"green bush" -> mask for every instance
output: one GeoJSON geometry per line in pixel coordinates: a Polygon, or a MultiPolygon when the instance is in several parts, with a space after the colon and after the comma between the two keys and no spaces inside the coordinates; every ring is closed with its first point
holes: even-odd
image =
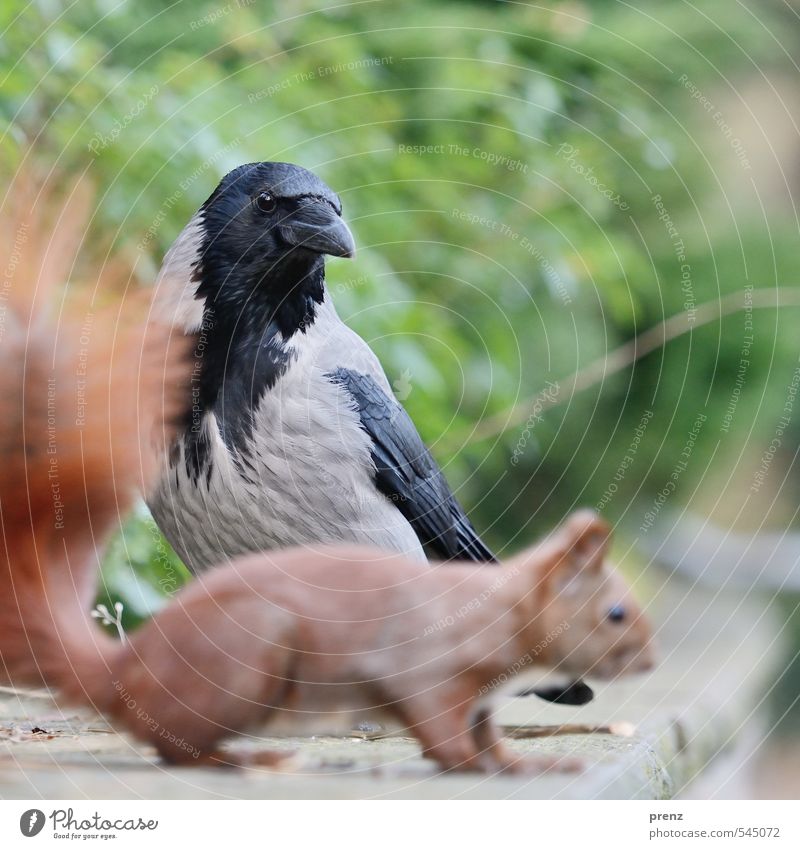
{"type": "MultiPolygon", "coordinates": [[[[778,2],[760,3],[755,14],[742,4],[662,2],[553,4],[552,9],[494,2],[372,3],[319,10],[313,4],[197,3],[30,3],[7,0],[0,11],[0,26],[16,21],[0,43],[2,155],[14,165],[30,154],[65,171],[88,171],[100,191],[87,250],[101,261],[111,247],[127,254],[143,284],[151,283],[165,249],[226,169],[249,160],[286,158],[315,170],[340,193],[360,247],[355,262],[331,261],[328,279],[340,312],[369,340],[406,396],[405,403],[480,529],[498,550],[519,546],[578,504],[600,504],[611,518],[641,522],[641,508],[669,480],[698,413],[708,416],[674,497],[687,499],[704,480],[718,487],[744,450],[755,461],[770,439],[796,360],[792,311],[755,310],[757,342],[730,428],[720,429],[734,385],[745,330],[741,313],[699,328],[572,396],[565,392],[525,436],[519,424],[477,439],[474,425],[535,397],[549,380],[567,386],[566,378],[666,317],[752,286],[797,286],[796,224],[787,216],[765,216],[749,193],[728,191],[750,178],[741,158],[702,103],[721,103],[744,80],[791,65],[773,41],[787,14],[778,2]],[[622,480],[614,481],[642,416],[652,411],[645,436],[622,480]],[[690,289],[682,290],[682,266],[689,268],[690,289]],[[618,489],[604,502],[611,481],[618,489]]],[[[145,519],[134,519],[106,557],[107,592],[124,596],[134,614],[147,615],[155,600],[132,581],[128,563],[157,591],[166,566],[145,519]]]]}

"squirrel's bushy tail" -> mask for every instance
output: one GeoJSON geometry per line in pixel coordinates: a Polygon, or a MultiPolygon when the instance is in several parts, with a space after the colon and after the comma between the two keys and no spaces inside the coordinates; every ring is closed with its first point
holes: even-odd
{"type": "Polygon", "coordinates": [[[74,285],[77,252],[86,232],[90,193],[82,182],[63,195],[49,182],[41,183],[25,175],[16,177],[0,211],[6,267],[0,285],[0,677],[18,684],[66,686],[84,677],[107,646],[88,616],[95,592],[100,554],[109,536],[125,517],[138,491],[147,487],[157,473],[159,454],[171,440],[173,429],[188,407],[189,356],[187,342],[153,317],[149,292],[134,291],[117,263],[111,263],[85,287],[74,285]]]}

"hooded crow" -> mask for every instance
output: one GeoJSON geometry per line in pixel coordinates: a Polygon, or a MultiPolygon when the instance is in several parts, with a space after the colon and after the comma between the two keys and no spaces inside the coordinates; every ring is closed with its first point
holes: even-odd
{"type": "MultiPolygon", "coordinates": [[[[337,195],[310,171],[288,163],[263,162],[244,165],[226,175],[167,252],[158,280],[159,296],[181,331],[198,336],[191,387],[191,409],[149,505],[158,526],[194,574],[244,553],[303,544],[343,541],[368,544],[423,560],[428,552],[438,560],[496,561],[476,532],[402,406],[396,401],[381,365],[367,344],[340,320],[325,287],[325,256],[352,257],[356,248],[337,195]]],[[[578,704],[592,697],[588,686],[579,695],[558,686],[535,691],[544,698],[578,704]]]]}
{"type": "Polygon", "coordinates": [[[244,165],[229,173],[190,221],[166,255],[158,282],[160,293],[182,331],[197,334],[190,414],[170,456],[169,467],[148,502],[158,524],[185,564],[195,573],[240,554],[299,544],[339,541],[370,544],[425,560],[426,552],[441,560],[495,561],[494,555],[479,538],[405,410],[395,398],[379,361],[364,341],[339,319],[325,286],[325,256],[352,257],[355,246],[337,195],[313,173],[292,164],[264,162],[244,165]]]}

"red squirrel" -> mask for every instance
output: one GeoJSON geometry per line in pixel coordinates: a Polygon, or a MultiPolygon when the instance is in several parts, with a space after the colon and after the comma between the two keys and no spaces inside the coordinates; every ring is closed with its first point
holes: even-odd
{"type": "MultiPolygon", "coordinates": [[[[552,761],[518,760],[506,749],[487,704],[493,692],[518,673],[540,665],[566,673],[606,678],[651,667],[650,627],[623,580],[604,562],[610,530],[594,513],[578,512],[546,539],[492,571],[469,563],[432,567],[366,547],[324,546],[245,556],[189,585],[162,611],[121,644],[93,628],[87,616],[104,539],[130,507],[136,489],[151,483],[159,454],[169,442],[170,423],[187,404],[188,358],[146,313],[147,300],[106,310],[68,308],[58,322],[39,309],[14,280],[0,343],[4,367],[0,374],[0,517],[4,544],[0,559],[0,668],[13,683],[43,683],[61,691],[66,702],[91,704],[138,739],[153,744],[165,761],[180,764],[223,764],[243,761],[219,748],[227,738],[265,726],[280,730],[322,713],[335,714],[350,724],[367,717],[398,722],[418,739],[425,754],[446,770],[495,770],[550,766],[552,761]]],[[[253,757],[258,763],[277,764],[284,754],[268,752],[253,757]]]]}
{"type": "MultiPolygon", "coordinates": [[[[494,691],[524,669],[542,666],[570,674],[608,678],[650,668],[653,662],[649,625],[621,577],[605,564],[609,528],[593,513],[582,510],[541,543],[507,561],[499,571],[467,563],[430,567],[397,555],[367,548],[335,546],[293,549],[243,557],[186,587],[166,609],[135,633],[124,647],[106,641],[94,657],[82,650],[62,677],[66,697],[91,703],[136,737],[154,745],[165,760],[182,764],[236,761],[218,748],[232,734],[265,728],[289,731],[331,713],[350,724],[365,719],[399,723],[417,738],[425,754],[446,770],[493,770],[550,767],[553,760],[517,759],[505,747],[486,704],[494,691]]],[[[275,763],[282,755],[268,752],[261,762],[275,763]]]]}

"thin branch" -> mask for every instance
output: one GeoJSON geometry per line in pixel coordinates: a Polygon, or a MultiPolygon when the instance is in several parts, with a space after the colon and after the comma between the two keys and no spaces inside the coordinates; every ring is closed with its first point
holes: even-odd
{"type": "Polygon", "coordinates": [[[485,418],[476,425],[465,444],[472,444],[502,433],[526,421],[535,403],[537,413],[556,406],[576,393],[584,390],[619,372],[665,344],[695,329],[738,312],[745,308],[762,309],[800,306],[800,289],[780,287],[768,289],[755,289],[750,293],[751,301],[746,304],[742,302],[742,292],[737,292],[695,307],[695,320],[689,323],[686,312],[681,312],[662,321],[612,351],[604,357],[591,363],[558,382],[560,391],[556,393],[541,391],[514,406],[511,410],[485,418]]]}

